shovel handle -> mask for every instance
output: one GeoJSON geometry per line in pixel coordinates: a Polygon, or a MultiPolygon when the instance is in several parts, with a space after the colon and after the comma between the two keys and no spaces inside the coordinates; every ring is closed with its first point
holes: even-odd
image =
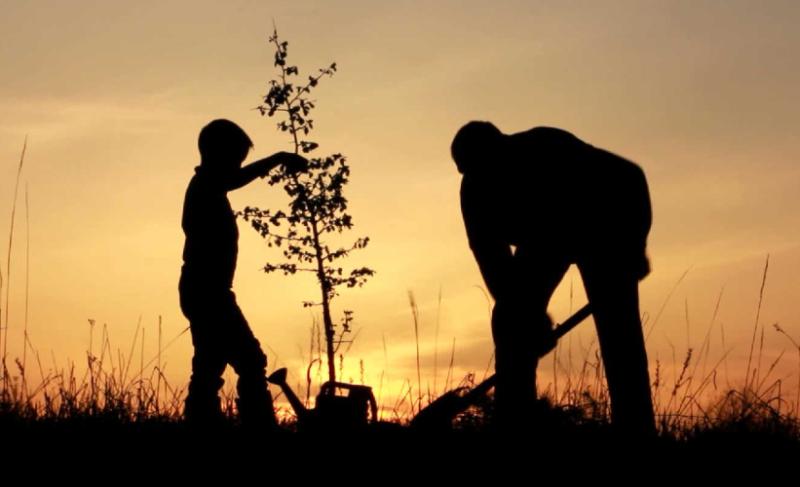
{"type": "MultiPolygon", "coordinates": [[[[556,343],[561,338],[591,315],[592,314],[591,303],[585,305],[553,330],[556,343]]],[[[486,393],[489,389],[495,385],[496,379],[496,374],[494,374],[475,387],[472,391],[469,392],[470,398],[480,396],[486,393]]],[[[552,348],[542,353],[540,357],[552,351],[552,348]]]]}
{"type": "Polygon", "coordinates": [[[592,314],[591,304],[586,304],[561,324],[554,329],[554,334],[557,341],[592,314]]]}

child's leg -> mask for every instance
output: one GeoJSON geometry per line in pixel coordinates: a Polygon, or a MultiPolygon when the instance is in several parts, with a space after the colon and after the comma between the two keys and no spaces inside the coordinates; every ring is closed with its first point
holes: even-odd
{"type": "Polygon", "coordinates": [[[223,383],[222,375],[226,366],[226,360],[223,351],[219,346],[217,338],[213,332],[213,327],[219,325],[201,319],[192,321],[190,326],[194,348],[194,355],[192,359],[192,373],[188,389],[184,413],[187,420],[200,423],[217,422],[222,418],[222,414],[218,392],[223,383]]]}
{"type": "Polygon", "coordinates": [[[194,353],[192,360],[192,372],[185,404],[184,414],[187,420],[199,423],[217,422],[223,418],[218,393],[223,384],[222,375],[227,364],[227,351],[220,339],[223,334],[220,331],[224,323],[220,319],[220,305],[225,301],[219,297],[223,294],[195,284],[183,274],[179,285],[181,309],[189,321],[194,353]]]}
{"type": "Polygon", "coordinates": [[[268,389],[266,375],[267,357],[263,352],[259,342],[255,337],[235,299],[235,295],[231,291],[227,305],[227,323],[229,332],[229,361],[238,375],[237,390],[239,398],[237,402],[242,422],[253,426],[274,426],[276,422],[271,394],[268,389]]]}

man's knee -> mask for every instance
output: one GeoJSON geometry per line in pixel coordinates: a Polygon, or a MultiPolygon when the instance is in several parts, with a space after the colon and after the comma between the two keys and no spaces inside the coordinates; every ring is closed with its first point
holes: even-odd
{"type": "Polygon", "coordinates": [[[553,321],[544,309],[532,309],[521,301],[510,303],[497,303],[493,309],[492,318],[492,331],[495,345],[500,347],[509,348],[530,347],[532,343],[546,336],[552,329],[553,321]]]}

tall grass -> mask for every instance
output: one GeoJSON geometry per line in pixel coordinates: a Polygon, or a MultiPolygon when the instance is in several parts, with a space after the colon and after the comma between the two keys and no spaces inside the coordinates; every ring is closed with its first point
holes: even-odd
{"type": "MultiPolygon", "coordinates": [[[[10,221],[9,240],[6,263],[6,278],[4,282],[0,271],[0,300],[2,297],[2,290],[3,284],[5,281],[6,292],[4,320],[0,320],[0,337],[2,356],[3,394],[5,394],[8,376],[7,361],[10,298],[11,278],[12,250],[19,186],[27,148],[27,134],[24,140],[16,175],[14,193],[10,221]]],[[[3,317],[2,310],[0,310],[0,318],[3,317]]]]}
{"type": "MultiPolygon", "coordinates": [[[[80,366],[72,361],[60,367],[53,355],[49,366],[45,366],[39,353],[33,350],[39,375],[39,384],[32,388],[24,379],[26,373],[22,360],[16,359],[17,371],[6,384],[7,392],[0,406],[0,411],[6,418],[11,417],[30,419],[66,420],[91,417],[112,418],[123,422],[138,421],[149,419],[178,419],[182,412],[184,391],[183,387],[173,387],[165,376],[160,359],[161,351],[150,361],[145,361],[144,346],[144,328],[138,327],[132,341],[131,352],[125,356],[119,349],[114,353],[106,324],[102,328],[99,351],[94,352],[95,321],[89,319],[89,346],[84,363],[80,366]],[[137,355],[139,360],[137,373],[132,371],[137,355]],[[140,349],[134,352],[137,343],[140,349]]],[[[228,410],[233,412],[233,398],[229,397],[224,401],[228,410]]],[[[168,343],[166,348],[183,335],[185,331],[168,343]]]]}
{"type": "MultiPolygon", "coordinates": [[[[38,385],[30,388],[22,361],[16,360],[17,368],[7,385],[8,392],[0,403],[0,423],[98,419],[123,424],[157,421],[175,422],[180,420],[185,390],[169,383],[162,368],[161,353],[183,335],[178,335],[162,347],[160,330],[158,352],[150,360],[144,355],[145,332],[141,323],[137,328],[125,353],[112,347],[107,326],[100,328],[90,319],[88,338],[89,343],[84,364],[69,363],[60,367],[52,357],[50,366],[46,368],[39,353],[31,346],[32,361],[38,369],[38,385]]],[[[710,370],[705,370],[704,363],[709,360],[708,330],[700,347],[688,349],[670,379],[659,359],[654,361],[653,380],[654,403],[660,432],[665,437],[686,441],[716,432],[765,434],[800,442],[800,425],[797,414],[797,401],[792,408],[783,393],[781,380],[769,380],[782,353],[772,360],[757,382],[743,382],[739,388],[721,387],[718,382],[721,366],[730,350],[710,363],[710,370]]],[[[608,425],[610,416],[610,406],[601,357],[595,340],[578,350],[579,364],[568,367],[561,363],[562,385],[557,389],[550,383],[543,388],[543,394],[552,411],[559,412],[556,418],[567,418],[573,428],[583,425],[608,425]]],[[[395,398],[379,392],[381,418],[402,424],[437,396],[431,391],[423,394],[421,360],[416,384],[407,378],[395,398]]],[[[478,430],[492,420],[492,404],[490,398],[459,417],[455,423],[456,427],[478,430]]],[[[474,373],[455,379],[456,343],[453,339],[444,391],[455,383],[460,387],[472,387],[478,380],[474,373]]],[[[233,390],[228,390],[223,397],[224,409],[230,418],[236,417],[233,390]]],[[[800,371],[800,345],[784,330],[776,326],[776,331],[789,340],[797,351],[800,371]]],[[[309,366],[307,375],[309,392],[313,366],[309,366]]],[[[312,365],[317,362],[312,353],[312,365]]]]}
{"type": "MultiPolygon", "coordinates": [[[[412,314],[415,335],[416,357],[416,364],[417,378],[418,392],[417,411],[422,407],[422,396],[421,373],[419,342],[419,312],[413,293],[409,291],[409,302],[412,314]]],[[[413,403],[411,409],[413,413],[413,403]]]]}

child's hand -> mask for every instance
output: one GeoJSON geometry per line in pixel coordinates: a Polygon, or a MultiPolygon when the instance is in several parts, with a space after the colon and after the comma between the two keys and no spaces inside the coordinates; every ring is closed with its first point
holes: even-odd
{"type": "Polygon", "coordinates": [[[289,174],[294,174],[307,171],[309,163],[307,159],[297,154],[289,152],[280,152],[275,155],[277,159],[284,167],[285,172],[289,174]]]}

